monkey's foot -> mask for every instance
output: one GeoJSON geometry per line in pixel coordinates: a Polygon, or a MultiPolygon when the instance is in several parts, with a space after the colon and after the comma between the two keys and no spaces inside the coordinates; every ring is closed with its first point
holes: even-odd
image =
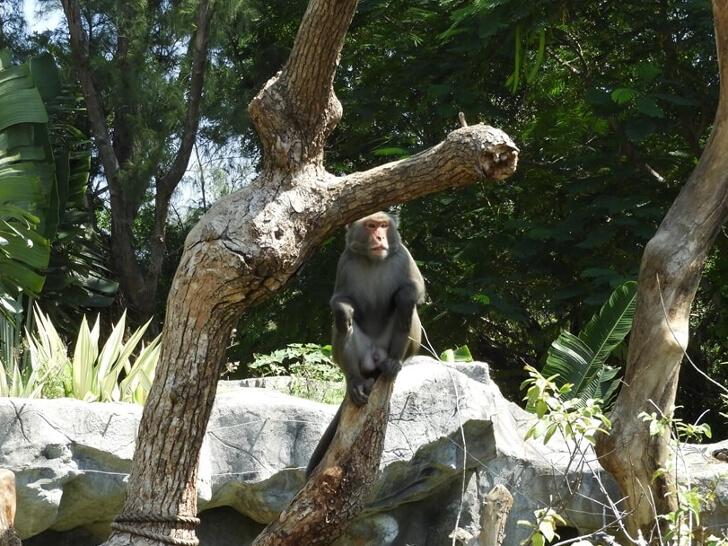
{"type": "Polygon", "coordinates": [[[390,379],[396,377],[402,367],[402,361],[398,359],[386,358],[380,365],[380,369],[383,376],[390,379]]]}
{"type": "Polygon", "coordinates": [[[348,392],[350,398],[353,403],[358,406],[362,406],[368,403],[368,398],[371,391],[372,386],[371,381],[365,379],[365,382],[354,385],[350,385],[348,392]]]}

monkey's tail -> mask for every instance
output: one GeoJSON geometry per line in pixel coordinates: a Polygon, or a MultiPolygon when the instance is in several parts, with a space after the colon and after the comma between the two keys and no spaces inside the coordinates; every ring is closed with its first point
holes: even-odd
{"type": "Polygon", "coordinates": [[[322,460],[332,441],[337,430],[341,415],[343,404],[342,402],[336,414],[332,420],[321,438],[310,459],[306,469],[305,475],[307,480],[322,460]]]}

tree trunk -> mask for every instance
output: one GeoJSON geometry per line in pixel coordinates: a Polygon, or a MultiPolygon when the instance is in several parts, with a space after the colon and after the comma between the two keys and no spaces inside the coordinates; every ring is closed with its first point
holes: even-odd
{"type": "Polygon", "coordinates": [[[329,449],[315,471],[284,512],[253,542],[253,546],[274,546],[327,545],[333,543],[345,530],[346,526],[361,510],[373,485],[381,457],[389,412],[389,401],[394,382],[382,378],[377,381],[367,404],[359,409],[347,400],[343,407],[338,429],[329,449]]]}
{"type": "Polygon", "coordinates": [[[481,530],[479,538],[479,546],[501,546],[505,539],[505,527],[507,519],[513,504],[513,498],[505,486],[499,484],[492,488],[486,497],[483,508],[481,520],[481,530]]]}
{"type": "MultiPolygon", "coordinates": [[[[215,389],[230,332],[245,311],[280,288],[297,271],[308,256],[339,227],[378,209],[447,188],[460,187],[485,178],[500,180],[515,172],[518,149],[503,132],[480,124],[452,131],[441,144],[407,159],[343,177],[332,176],[323,167],[324,142],[343,114],[332,85],[344,37],[355,10],[357,0],[310,0],[286,66],[264,86],[248,107],[262,144],[263,170],[255,182],[217,202],[191,231],[168,298],[161,353],[152,390],[143,413],[126,501],[106,546],[163,544],[171,538],[194,545],[195,537],[191,524],[196,513],[195,483],[197,459],[215,395],[215,389]]],[[[274,537],[332,537],[341,533],[346,522],[358,512],[381,455],[391,383],[379,381],[366,408],[343,407],[347,433],[338,433],[319,471],[258,544],[309,544],[308,540],[276,543],[274,537]],[[330,486],[338,491],[334,496],[325,492],[330,486]],[[337,523],[327,524],[327,515],[337,523]],[[333,512],[325,512],[333,501],[333,512]]]]}
{"type": "MultiPolygon", "coordinates": [[[[155,178],[155,198],[154,221],[150,243],[149,267],[145,270],[138,261],[132,228],[141,205],[128,195],[123,183],[125,161],[133,160],[131,146],[135,137],[122,112],[116,112],[114,142],[94,79],[88,54],[88,37],[81,23],[81,6],[79,0],[61,0],[68,25],[72,53],[78,74],[90,124],[109,188],[111,208],[111,252],[114,270],[119,280],[124,304],[129,307],[137,320],[142,322],[151,317],[157,308],[157,293],[160,275],[166,254],[165,233],[170,199],[186,170],[197,135],[208,50],[209,33],[214,3],[209,0],[198,0],[194,31],[190,39],[188,50],[191,68],[187,107],[177,150],[170,166],[155,178]]],[[[116,61],[128,70],[129,41],[124,28],[117,28],[118,39],[116,61]]],[[[132,105],[124,105],[124,111],[132,105]]]]}
{"type": "Polygon", "coordinates": [[[672,417],[680,365],[688,342],[689,314],[707,254],[728,213],[728,126],[728,0],[714,0],[713,6],[721,85],[719,102],[712,133],[696,168],[668,212],[655,235],[646,246],[640,269],[636,312],[629,345],[628,359],[624,382],[611,416],[613,426],[611,434],[598,437],[597,450],[601,464],[615,477],[626,497],[627,529],[634,538],[639,530],[647,540],[656,541],[656,515],[674,511],[677,507],[675,486],[669,473],[655,474],[659,469],[666,467],[670,453],[667,436],[650,436],[648,423],[642,421],[638,414],[645,412],[672,417]]]}
{"type": "Polygon", "coordinates": [[[4,469],[0,469],[0,546],[21,546],[21,542],[14,529],[14,520],[16,509],[16,501],[15,478],[12,471],[4,469]]]}

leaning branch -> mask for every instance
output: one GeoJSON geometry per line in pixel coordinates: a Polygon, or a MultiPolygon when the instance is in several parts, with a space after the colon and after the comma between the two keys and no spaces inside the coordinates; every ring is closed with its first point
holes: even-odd
{"type": "Polygon", "coordinates": [[[464,187],[478,180],[502,180],[512,175],[516,169],[519,149],[503,131],[483,124],[478,124],[459,128],[452,132],[438,145],[405,159],[376,167],[367,171],[359,172],[340,178],[332,188],[333,200],[329,213],[332,217],[332,225],[350,222],[375,210],[394,204],[412,200],[425,195],[450,188],[464,187]]]}
{"type": "Polygon", "coordinates": [[[380,378],[376,382],[367,404],[362,407],[355,407],[347,398],[344,403],[338,430],[322,461],[285,511],[258,536],[252,546],[270,546],[327,545],[333,543],[344,531],[348,522],[359,514],[375,480],[381,457],[389,412],[389,402],[393,386],[393,381],[380,378]]]}

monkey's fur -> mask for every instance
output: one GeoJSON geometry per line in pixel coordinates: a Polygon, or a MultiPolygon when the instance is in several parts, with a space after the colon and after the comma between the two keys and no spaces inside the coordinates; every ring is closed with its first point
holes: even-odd
{"type": "MultiPolygon", "coordinates": [[[[416,305],[422,303],[425,297],[424,280],[409,252],[402,244],[395,220],[385,212],[378,212],[355,222],[347,228],[346,247],[338,262],[334,293],[330,301],[333,317],[332,346],[333,358],[346,377],[347,394],[353,403],[360,406],[366,404],[374,382],[380,374],[391,377],[397,374],[404,359],[416,353],[420,346],[421,328],[416,305]]],[[[341,407],[315,449],[305,474],[309,476],[322,459],[337,429],[341,412],[341,407]]]]}

